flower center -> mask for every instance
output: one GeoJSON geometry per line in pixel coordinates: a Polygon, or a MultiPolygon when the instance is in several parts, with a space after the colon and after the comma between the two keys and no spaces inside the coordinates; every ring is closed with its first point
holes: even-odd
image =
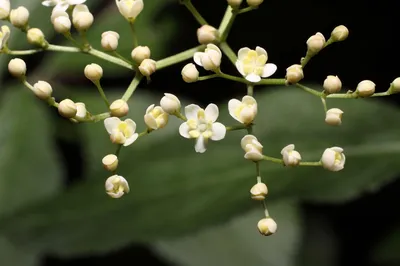
{"type": "Polygon", "coordinates": [[[118,126],[118,131],[122,133],[127,139],[132,133],[130,129],[130,128],[126,122],[121,122],[118,126]]]}
{"type": "Polygon", "coordinates": [[[267,57],[264,54],[258,55],[256,51],[254,50],[250,50],[247,54],[242,60],[243,64],[243,70],[246,75],[253,73],[259,76],[262,75],[263,70],[265,65],[267,61],[267,57]]]}

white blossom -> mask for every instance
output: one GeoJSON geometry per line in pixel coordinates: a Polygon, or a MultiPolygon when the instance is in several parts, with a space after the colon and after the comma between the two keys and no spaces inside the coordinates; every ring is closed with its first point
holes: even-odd
{"type": "Polygon", "coordinates": [[[194,57],[193,58],[196,64],[203,67],[206,70],[210,70],[214,71],[218,69],[220,66],[222,57],[222,53],[218,47],[216,45],[212,44],[208,44],[204,52],[198,52],[194,53],[194,57]]]}
{"type": "Polygon", "coordinates": [[[256,100],[251,96],[246,95],[242,98],[242,102],[237,99],[231,99],[228,103],[229,114],[236,120],[244,124],[251,124],[256,116],[258,111],[257,104],[256,100]]]}
{"type": "Polygon", "coordinates": [[[146,125],[151,129],[156,130],[165,127],[168,122],[169,116],[162,108],[161,106],[156,106],[153,104],[147,108],[146,113],[144,116],[144,120],[146,125]]]}
{"type": "Polygon", "coordinates": [[[245,152],[244,158],[254,161],[259,161],[263,159],[263,156],[262,151],[263,147],[261,143],[259,142],[255,136],[251,135],[246,135],[242,138],[241,142],[241,146],[242,148],[245,152]]]}
{"type": "Polygon", "coordinates": [[[281,154],[283,158],[284,164],[287,166],[295,166],[299,164],[301,160],[301,156],[300,153],[295,150],[295,146],[294,144],[290,144],[286,146],[281,150],[281,154]]]}
{"type": "Polygon", "coordinates": [[[87,0],[44,0],[46,1],[42,1],[42,5],[49,7],[54,7],[53,11],[54,10],[60,10],[65,11],[70,7],[68,6],[77,5],[84,3],[87,0]]]}
{"type": "Polygon", "coordinates": [[[192,139],[196,139],[195,148],[196,152],[202,153],[206,151],[206,146],[209,139],[216,141],[220,140],[224,138],[226,133],[226,127],[222,124],[216,121],[219,115],[218,107],[214,104],[209,104],[205,109],[205,110],[194,104],[192,104],[185,107],[185,114],[188,120],[180,125],[179,131],[180,135],[185,138],[192,139]]]}
{"type": "Polygon", "coordinates": [[[258,222],[257,226],[259,231],[262,235],[268,236],[275,233],[277,229],[277,225],[275,221],[272,218],[268,217],[263,219],[262,219],[258,222]]]}
{"type": "Polygon", "coordinates": [[[122,197],[125,193],[129,193],[130,189],[127,181],[124,177],[117,175],[113,175],[106,180],[105,184],[105,188],[106,192],[110,197],[114,198],[118,198],[122,197]]]}
{"type": "Polygon", "coordinates": [[[133,120],[129,119],[122,121],[119,118],[115,117],[105,118],[104,123],[105,127],[110,136],[111,141],[116,144],[122,144],[123,146],[127,146],[133,143],[138,138],[138,134],[136,132],[135,134],[136,128],[136,124],[133,120]]]}
{"type": "Polygon", "coordinates": [[[324,152],[321,159],[322,166],[326,169],[332,171],[339,171],[343,169],[345,164],[345,156],[343,153],[343,149],[340,147],[330,147],[332,148],[327,148],[324,152]]]}
{"type": "Polygon", "coordinates": [[[133,23],[138,15],[140,14],[144,7],[144,4],[142,0],[115,0],[117,6],[119,11],[124,18],[130,22],[133,23]]]}

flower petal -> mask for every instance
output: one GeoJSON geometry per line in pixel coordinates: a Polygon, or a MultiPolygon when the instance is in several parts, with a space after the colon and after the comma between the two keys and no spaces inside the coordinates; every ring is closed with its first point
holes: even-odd
{"type": "Polygon", "coordinates": [[[197,105],[193,104],[191,104],[185,107],[185,115],[188,120],[193,119],[197,121],[198,117],[197,118],[198,112],[201,108],[197,105]]]}
{"type": "Polygon", "coordinates": [[[78,5],[83,3],[87,0],[67,0],[66,2],[70,5],[78,5]]]}
{"type": "Polygon", "coordinates": [[[267,63],[264,67],[263,71],[262,76],[263,77],[265,78],[270,76],[274,74],[276,72],[277,68],[277,66],[275,64],[271,63],[267,63]]]}
{"type": "Polygon", "coordinates": [[[265,49],[261,47],[257,46],[255,50],[256,50],[258,56],[261,55],[265,55],[268,61],[268,55],[265,49]]]}
{"type": "Polygon", "coordinates": [[[44,0],[46,1],[42,1],[42,5],[49,7],[51,6],[55,6],[57,3],[57,1],[55,0],[44,0]]]}
{"type": "Polygon", "coordinates": [[[189,131],[190,129],[187,123],[185,122],[181,124],[179,128],[179,132],[181,136],[188,139],[191,138],[189,134],[189,131]]]}
{"type": "Polygon", "coordinates": [[[287,152],[292,151],[295,149],[295,145],[294,144],[290,144],[286,146],[281,150],[281,155],[282,155],[287,152]]]}
{"type": "Polygon", "coordinates": [[[121,121],[119,118],[115,117],[109,117],[111,118],[106,118],[104,121],[104,125],[106,129],[109,134],[112,134],[113,130],[118,127],[118,126],[121,121]]]}
{"type": "Polygon", "coordinates": [[[213,136],[212,134],[211,140],[217,141],[223,139],[225,137],[226,133],[226,128],[222,123],[216,122],[218,123],[213,123],[212,128],[213,136]]]}
{"type": "Polygon", "coordinates": [[[228,110],[230,115],[236,120],[238,120],[238,117],[236,117],[235,112],[238,107],[242,104],[239,100],[235,99],[231,99],[228,103],[228,110]]]}
{"type": "Polygon", "coordinates": [[[135,132],[136,130],[136,123],[131,119],[125,119],[125,121],[123,122],[127,123],[127,125],[131,128],[132,132],[135,132]]]}
{"type": "Polygon", "coordinates": [[[237,60],[235,64],[237,69],[242,76],[245,76],[246,75],[243,70],[243,62],[239,60],[237,60]]]}
{"type": "Polygon", "coordinates": [[[260,76],[257,75],[253,73],[251,73],[245,77],[245,79],[251,82],[256,83],[260,81],[261,80],[260,76]]]}
{"type": "Polygon", "coordinates": [[[138,133],[134,133],[133,135],[126,139],[125,144],[124,142],[123,146],[127,146],[131,144],[135,141],[136,141],[138,137],[138,133]]]}
{"type": "Polygon", "coordinates": [[[199,138],[196,139],[195,147],[195,151],[199,153],[204,153],[206,150],[206,141],[202,135],[200,135],[199,138]]]}
{"type": "Polygon", "coordinates": [[[215,122],[217,119],[219,115],[219,110],[216,104],[210,104],[206,107],[205,112],[205,116],[208,121],[215,122]]]}
{"type": "Polygon", "coordinates": [[[201,58],[205,55],[204,54],[203,52],[195,52],[193,58],[195,63],[200,66],[203,66],[201,62],[201,58]]]}
{"type": "Polygon", "coordinates": [[[243,150],[246,150],[246,146],[253,143],[253,141],[258,141],[256,137],[253,135],[247,134],[249,135],[245,135],[241,140],[241,146],[243,150]]]}
{"type": "Polygon", "coordinates": [[[238,59],[239,61],[243,60],[244,57],[247,56],[247,55],[250,50],[248,47],[245,47],[241,48],[238,52],[238,59]]]}

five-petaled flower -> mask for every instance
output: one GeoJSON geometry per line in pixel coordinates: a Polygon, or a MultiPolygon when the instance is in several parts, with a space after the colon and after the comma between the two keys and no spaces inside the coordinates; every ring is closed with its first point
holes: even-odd
{"type": "Polygon", "coordinates": [[[124,120],[126,121],[121,121],[119,118],[115,117],[111,117],[104,120],[104,124],[107,131],[110,135],[110,138],[112,142],[116,144],[120,144],[124,146],[127,146],[131,144],[138,138],[138,134],[136,132],[135,134],[136,128],[136,124],[133,120],[129,119],[124,120]]]}
{"type": "Polygon", "coordinates": [[[42,1],[42,5],[47,6],[49,7],[54,6],[54,10],[60,10],[65,11],[70,7],[68,6],[77,5],[84,3],[87,0],[44,0],[46,1],[42,1]]]}
{"type": "Polygon", "coordinates": [[[241,48],[238,52],[238,58],[236,62],[236,66],[238,70],[248,81],[256,83],[260,81],[262,76],[264,78],[271,76],[276,72],[277,68],[275,64],[270,63],[266,63],[268,59],[268,55],[265,49],[261,48],[262,47],[257,46],[255,50],[252,50],[247,47],[241,48]]]}
{"type": "Polygon", "coordinates": [[[129,193],[130,189],[127,181],[124,177],[117,175],[113,175],[106,180],[105,185],[106,192],[110,197],[114,198],[118,198],[122,197],[125,193],[129,193]]]}
{"type": "Polygon", "coordinates": [[[218,107],[214,104],[209,104],[205,109],[205,110],[194,104],[191,104],[185,107],[185,114],[188,120],[182,124],[179,128],[179,134],[185,138],[192,139],[196,139],[195,148],[196,152],[202,153],[206,151],[206,145],[209,139],[216,141],[220,140],[224,138],[226,133],[226,127],[222,124],[216,121],[219,115],[218,107]]]}

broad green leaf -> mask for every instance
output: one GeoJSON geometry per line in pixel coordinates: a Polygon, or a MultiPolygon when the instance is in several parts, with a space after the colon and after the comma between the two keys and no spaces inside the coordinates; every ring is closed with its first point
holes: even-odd
{"type": "Polygon", "coordinates": [[[400,247],[400,227],[398,227],[394,230],[393,230],[382,239],[379,241],[377,241],[377,244],[371,253],[371,257],[373,262],[377,265],[398,265],[400,262],[399,245],[400,247]]]}
{"type": "MultiPolygon", "coordinates": [[[[30,206],[38,201],[46,200],[60,190],[61,183],[61,167],[59,163],[52,138],[53,130],[50,125],[48,117],[44,110],[45,106],[28,91],[19,88],[11,87],[6,92],[1,100],[0,113],[1,128],[0,135],[0,204],[0,217],[26,206],[30,206]]],[[[35,253],[31,250],[21,250],[9,242],[13,237],[9,235],[4,237],[4,231],[0,229],[0,265],[32,265],[35,253]]]]}
{"type": "Polygon", "coordinates": [[[269,209],[274,219],[278,224],[278,230],[276,234],[268,237],[264,237],[260,235],[256,228],[256,224],[262,217],[263,212],[261,208],[244,214],[228,222],[218,226],[209,228],[184,237],[168,241],[160,241],[154,244],[155,250],[161,255],[178,265],[187,266],[213,266],[228,265],[232,266],[255,265],[284,266],[296,265],[296,257],[299,246],[299,241],[301,230],[301,219],[296,204],[285,202],[270,203],[269,209]]]}
{"type": "MultiPolygon", "coordinates": [[[[249,198],[249,190],[255,181],[255,166],[244,159],[239,143],[245,132],[231,132],[223,141],[211,142],[206,154],[195,154],[193,146],[195,142],[181,138],[177,132],[178,122],[173,122],[167,129],[152,133],[131,146],[122,150],[118,172],[129,180],[131,193],[118,200],[109,199],[104,192],[104,182],[108,175],[101,167],[101,158],[115,149],[110,143],[102,123],[86,125],[80,125],[84,131],[87,148],[88,180],[53,200],[0,222],[0,228],[4,228],[17,242],[27,246],[34,245],[65,254],[75,254],[85,252],[98,252],[116,248],[134,241],[152,241],[186,234],[213,224],[217,224],[256,206],[249,198]]],[[[344,171],[332,173],[321,168],[306,167],[290,168],[267,162],[261,164],[262,176],[269,187],[269,199],[289,198],[322,202],[339,202],[354,198],[363,193],[374,191],[395,177],[400,169],[400,126],[398,122],[399,110],[394,107],[372,99],[345,100],[328,102],[331,107],[338,107],[344,109],[343,126],[334,128],[325,124],[323,110],[319,99],[302,91],[284,87],[267,93],[255,92],[259,105],[259,114],[256,122],[255,133],[263,144],[265,154],[280,157],[280,149],[293,142],[305,161],[318,161],[325,148],[333,146],[342,146],[348,159],[344,171]]],[[[141,128],[145,107],[160,100],[142,96],[138,93],[133,96],[130,112],[141,128]]],[[[227,113],[226,106],[221,106],[221,116],[219,120],[228,125],[236,124],[227,113]]],[[[97,105],[102,104],[97,95],[97,105]]],[[[97,109],[91,103],[90,108],[97,109]]],[[[82,100],[89,103],[82,95],[82,100]]]]}

